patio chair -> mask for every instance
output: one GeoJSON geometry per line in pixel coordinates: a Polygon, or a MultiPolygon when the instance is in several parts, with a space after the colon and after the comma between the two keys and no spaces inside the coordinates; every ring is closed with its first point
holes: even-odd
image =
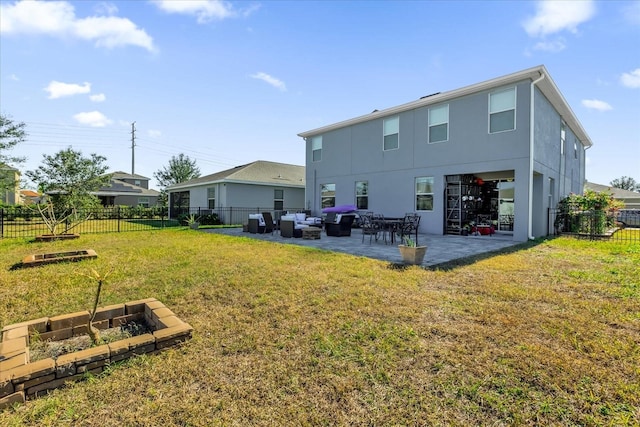
{"type": "Polygon", "coordinates": [[[378,236],[380,232],[379,225],[374,222],[372,215],[368,214],[364,214],[360,216],[362,233],[362,241],[364,244],[364,239],[367,234],[370,238],[370,245],[374,235],[377,242],[378,236]]]}
{"type": "Polygon", "coordinates": [[[416,213],[408,213],[404,215],[404,219],[400,228],[401,240],[404,239],[404,236],[410,236],[415,233],[415,239],[416,245],[418,242],[418,233],[419,225],[421,217],[416,213]]]}
{"type": "Polygon", "coordinates": [[[273,234],[273,232],[276,227],[272,216],[270,212],[262,212],[262,215],[264,219],[265,223],[265,228],[264,232],[273,234]]]}
{"type": "Polygon", "coordinates": [[[351,214],[341,214],[339,222],[325,222],[325,229],[327,236],[334,236],[338,237],[351,235],[351,230],[353,222],[355,219],[355,215],[351,214]]]}
{"type": "Polygon", "coordinates": [[[286,238],[302,238],[302,229],[297,229],[296,226],[295,220],[291,219],[281,219],[280,224],[280,233],[281,237],[286,238]]]}

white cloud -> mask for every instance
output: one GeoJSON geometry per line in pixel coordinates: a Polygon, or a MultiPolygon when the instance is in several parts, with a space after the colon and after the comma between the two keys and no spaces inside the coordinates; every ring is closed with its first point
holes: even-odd
{"type": "Polygon", "coordinates": [[[105,115],[98,111],[94,111],[90,112],[86,112],[78,113],[72,117],[79,123],[88,125],[94,127],[104,127],[112,123],[105,115]]]}
{"type": "Polygon", "coordinates": [[[184,0],[180,1],[170,0],[156,0],[152,2],[160,9],[165,12],[189,15],[193,15],[197,17],[197,23],[206,23],[216,19],[220,20],[237,15],[231,4],[227,2],[218,0],[184,0]]]}
{"type": "Polygon", "coordinates": [[[560,32],[566,30],[576,34],[578,25],[587,21],[593,17],[595,13],[595,4],[592,0],[578,1],[562,1],[546,0],[537,2],[537,10],[536,15],[526,20],[523,24],[525,30],[531,37],[537,37],[560,32]]]}
{"type": "Polygon", "coordinates": [[[102,93],[98,94],[92,95],[89,97],[92,102],[103,102],[106,100],[106,96],[102,93]]]}
{"type": "Polygon", "coordinates": [[[582,105],[586,107],[586,108],[593,109],[600,111],[606,111],[614,109],[611,105],[604,101],[593,99],[591,100],[582,100],[582,105]]]}
{"type": "Polygon", "coordinates": [[[16,81],[20,81],[20,80],[17,76],[16,74],[11,74],[9,77],[10,80],[16,81]]]}
{"type": "MultiPolygon", "coordinates": [[[[111,16],[96,16],[85,18],[76,17],[73,5],[65,1],[28,1],[24,0],[13,4],[0,4],[0,32],[8,34],[40,34],[61,37],[74,37],[84,40],[90,40],[95,42],[96,46],[111,48],[130,45],[142,47],[150,51],[155,51],[152,38],[142,29],[128,19],[111,16]]],[[[106,8],[109,13],[113,12],[114,8],[106,8]]]]}
{"type": "Polygon", "coordinates": [[[640,88],[640,67],[628,73],[623,73],[620,78],[621,83],[625,86],[631,88],[640,88]]]}
{"type": "Polygon", "coordinates": [[[149,130],[147,134],[148,134],[149,137],[154,138],[158,138],[162,136],[162,132],[158,130],[149,130]]]}
{"type": "Polygon", "coordinates": [[[43,89],[49,93],[48,99],[55,99],[67,96],[73,96],[73,95],[89,93],[91,89],[91,84],[85,81],[83,85],[59,82],[57,81],[51,81],[48,86],[43,89]]]}
{"type": "Polygon", "coordinates": [[[566,44],[564,43],[564,39],[560,38],[554,41],[548,41],[538,42],[532,49],[536,50],[551,52],[556,53],[561,51],[566,48],[566,44]]]}
{"type": "Polygon", "coordinates": [[[258,72],[258,73],[251,75],[252,78],[261,80],[282,91],[287,91],[285,83],[278,79],[267,74],[262,72],[258,72]]]}

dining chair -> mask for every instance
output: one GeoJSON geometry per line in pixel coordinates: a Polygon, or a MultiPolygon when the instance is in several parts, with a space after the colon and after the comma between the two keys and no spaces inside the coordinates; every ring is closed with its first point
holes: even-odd
{"type": "Polygon", "coordinates": [[[360,216],[361,221],[362,237],[362,241],[364,244],[364,239],[366,235],[369,235],[370,241],[370,245],[374,236],[376,241],[378,240],[378,235],[380,231],[379,227],[375,224],[373,220],[373,216],[367,213],[360,216]]]}

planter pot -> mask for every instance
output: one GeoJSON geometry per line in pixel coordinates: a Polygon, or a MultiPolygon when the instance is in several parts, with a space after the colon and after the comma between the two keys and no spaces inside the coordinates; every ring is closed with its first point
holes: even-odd
{"type": "Polygon", "coordinates": [[[48,242],[58,240],[63,240],[76,239],[80,237],[78,234],[62,233],[64,234],[46,234],[40,235],[35,237],[35,241],[38,242],[48,242]]]}
{"type": "Polygon", "coordinates": [[[200,225],[199,222],[194,222],[189,225],[191,229],[198,229],[200,225]]]}
{"type": "Polygon", "coordinates": [[[417,265],[421,265],[424,259],[427,250],[427,246],[417,246],[413,247],[404,245],[399,245],[398,247],[401,255],[405,264],[417,265]]]}

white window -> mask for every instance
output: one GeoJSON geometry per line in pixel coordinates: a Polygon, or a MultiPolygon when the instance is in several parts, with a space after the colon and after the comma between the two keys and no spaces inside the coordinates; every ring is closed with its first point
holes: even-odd
{"type": "Polygon", "coordinates": [[[321,161],[322,157],[322,136],[311,137],[312,162],[317,162],[321,161]]]}
{"type": "Polygon", "coordinates": [[[356,197],[356,205],[357,209],[368,210],[368,181],[356,181],[355,185],[356,197]]]}
{"type": "Polygon", "coordinates": [[[396,117],[384,120],[383,124],[384,132],[383,150],[391,150],[399,148],[399,117],[396,117]]]}
{"type": "Polygon", "coordinates": [[[566,126],[564,122],[562,122],[561,125],[561,129],[560,154],[563,155],[564,155],[565,151],[566,135],[566,126]]]}
{"type": "Polygon", "coordinates": [[[321,204],[322,208],[331,207],[335,207],[335,188],[336,188],[335,184],[321,184],[321,204]]]}
{"type": "Polygon", "coordinates": [[[434,177],[417,177],[415,181],[416,197],[416,211],[433,211],[433,197],[434,177]]]}
{"type": "Polygon", "coordinates": [[[578,152],[577,141],[574,141],[574,158],[577,159],[578,159],[578,152]]]}
{"type": "Polygon", "coordinates": [[[514,88],[507,89],[492,93],[489,96],[489,111],[490,115],[489,120],[489,132],[494,133],[513,130],[515,129],[516,101],[516,89],[514,88]]]}
{"type": "Polygon", "coordinates": [[[149,198],[147,197],[139,197],[138,200],[138,206],[144,207],[147,208],[149,207],[149,198]]]}
{"type": "Polygon", "coordinates": [[[211,209],[215,209],[215,202],[216,194],[215,187],[208,187],[207,190],[208,208],[211,209]]]}
{"type": "Polygon", "coordinates": [[[141,186],[141,181],[139,180],[134,180],[134,185],[139,186],[141,186]]]}
{"type": "Polygon", "coordinates": [[[432,108],[428,111],[428,142],[431,143],[444,142],[448,140],[449,104],[432,108]]]}
{"type": "Polygon", "coordinates": [[[282,189],[274,189],[274,210],[283,210],[284,208],[284,190],[282,189]]]}

